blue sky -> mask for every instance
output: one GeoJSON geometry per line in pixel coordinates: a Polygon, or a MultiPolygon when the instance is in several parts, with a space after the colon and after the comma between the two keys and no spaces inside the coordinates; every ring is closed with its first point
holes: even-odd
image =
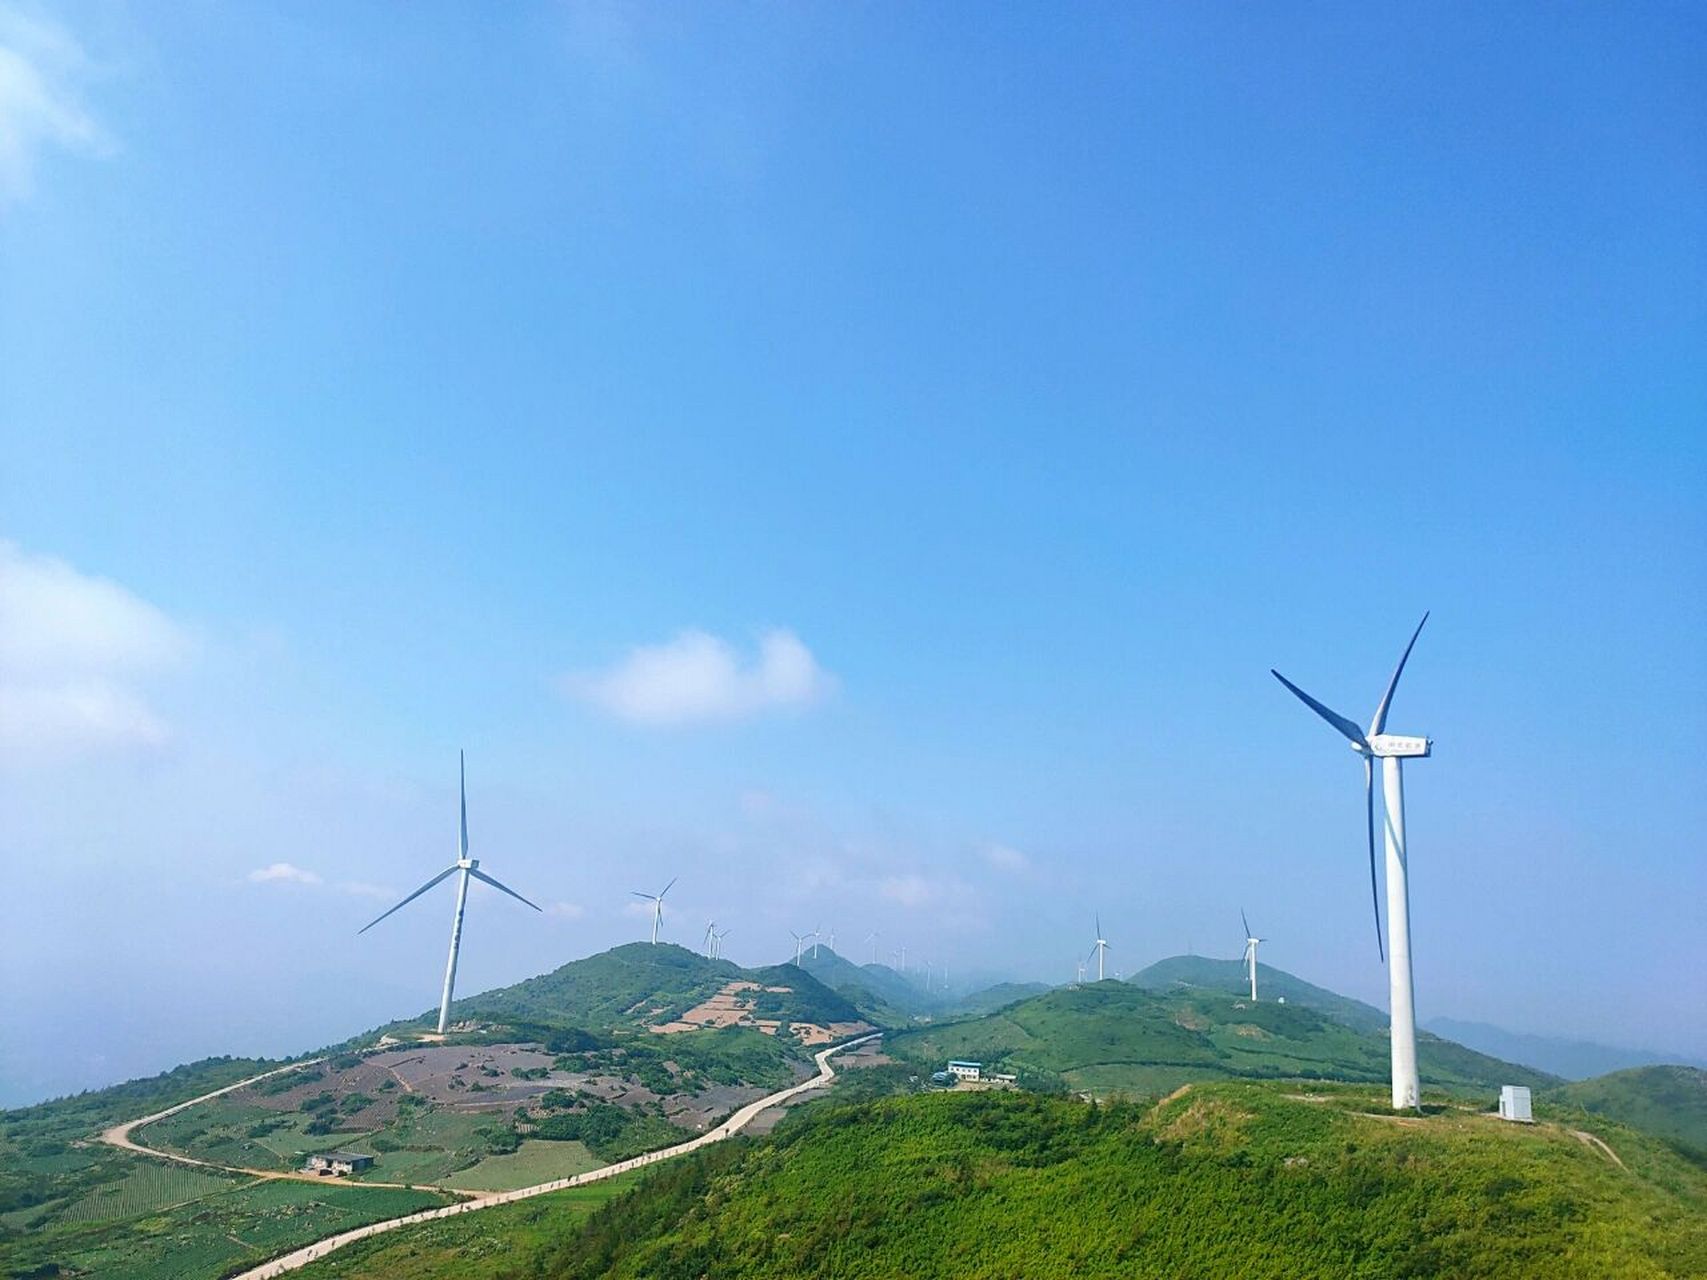
{"type": "Polygon", "coordinates": [[[473,852],[550,913],[474,898],[460,989],[506,983],[642,933],[626,894],[681,875],[669,936],[692,943],[715,914],[742,962],[774,961],[814,923],[978,971],[1066,980],[1100,910],[1123,971],[1186,949],[1236,956],[1241,905],[1280,967],[1384,1005],[1368,910],[1357,761],[1267,675],[1271,665],[1363,720],[1417,617],[1432,608],[1390,727],[1434,736],[1437,755],[1408,771],[1418,1011],[1707,1056],[1697,943],[1706,901],[1707,606],[1707,167],[1702,14],[1686,6],[1261,9],[1213,6],[412,7],[8,5],[0,11],[0,808],[14,909],[5,941],[0,1100],[19,1101],[220,1052],[292,1052],[432,1004],[450,901],[425,900],[357,941],[354,929],[454,856],[455,751],[469,749],[473,852]]]}

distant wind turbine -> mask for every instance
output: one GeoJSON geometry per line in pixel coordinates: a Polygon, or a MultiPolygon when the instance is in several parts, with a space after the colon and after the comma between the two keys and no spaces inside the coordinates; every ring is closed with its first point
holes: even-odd
{"type": "Polygon", "coordinates": [[[723,959],[723,939],[731,932],[733,928],[726,928],[713,934],[713,958],[723,959]]]}
{"type": "Polygon", "coordinates": [[[1250,998],[1253,1002],[1257,1001],[1257,947],[1265,939],[1254,936],[1251,932],[1243,909],[1241,909],[1241,919],[1245,929],[1245,952],[1241,959],[1248,961],[1249,973],[1250,998]]]}
{"type": "Polygon", "coordinates": [[[715,958],[716,923],[714,919],[708,921],[705,931],[702,945],[708,958],[715,958]]]}
{"type": "Polygon", "coordinates": [[[879,931],[874,930],[867,935],[863,941],[871,945],[871,964],[877,964],[879,952],[877,942],[881,935],[879,931]]]}
{"type": "Polygon", "coordinates": [[[1086,961],[1081,959],[1076,962],[1076,984],[1082,984],[1085,978],[1086,966],[1086,961]]]}
{"type": "Polygon", "coordinates": [[[650,894],[639,891],[631,891],[632,895],[652,902],[653,906],[651,926],[651,944],[657,945],[662,916],[662,904],[665,896],[679,877],[674,877],[658,894],[650,894]]]}
{"type": "Polygon", "coordinates": [[[441,1036],[446,1031],[457,969],[461,934],[470,877],[479,879],[538,911],[539,907],[479,869],[479,861],[469,857],[464,754],[459,751],[460,818],[458,856],[456,862],[358,931],[359,936],[451,875],[459,873],[448,960],[443,986],[437,1030],[441,1036]]]}
{"type": "Polygon", "coordinates": [[[795,941],[795,951],[794,962],[797,967],[801,965],[805,944],[812,935],[808,934],[801,934],[790,930],[790,935],[795,941]]]}
{"type": "Polygon", "coordinates": [[[1096,962],[1099,982],[1104,980],[1104,958],[1109,944],[1102,934],[1100,926],[1100,913],[1096,918],[1096,940],[1086,961],[1094,957],[1096,962]]]}
{"type": "Polygon", "coordinates": [[[1371,886],[1375,909],[1378,952],[1381,948],[1380,911],[1375,849],[1375,797],[1372,762],[1380,758],[1382,767],[1388,930],[1389,945],[1385,957],[1389,965],[1392,1106],[1396,1109],[1416,1108],[1421,1100],[1416,1051],[1413,972],[1410,951],[1407,850],[1405,836],[1402,764],[1405,758],[1428,758],[1433,747],[1431,739],[1387,734],[1385,728],[1392,697],[1418,636],[1429,616],[1426,612],[1404,651],[1373,716],[1367,734],[1358,725],[1315,699],[1274,670],[1270,672],[1303,702],[1344,736],[1363,760],[1371,886]]]}

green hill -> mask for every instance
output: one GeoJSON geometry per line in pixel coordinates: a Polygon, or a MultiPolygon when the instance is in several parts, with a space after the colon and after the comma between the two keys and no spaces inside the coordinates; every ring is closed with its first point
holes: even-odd
{"type": "Polygon", "coordinates": [[[1618,1121],[1669,1141],[1699,1162],[1707,1166],[1707,1071],[1689,1066],[1660,1065],[1627,1069],[1558,1087],[1543,1094],[1544,1100],[1558,1106],[1573,1107],[1618,1121]]]}
{"type": "Polygon", "coordinates": [[[1383,1103],[1378,1089],[1330,1086],[1297,1096],[1295,1086],[1244,1082],[1192,1087],[1149,1109],[1016,1093],[945,1093],[807,1110],[765,1143],[723,1145],[659,1168],[639,1188],[592,1215],[580,1232],[528,1259],[527,1274],[565,1280],[587,1277],[967,1277],[1300,1277],[1551,1277],[1586,1280],[1707,1275],[1707,1174],[1635,1132],[1597,1120],[1604,1149],[1557,1125],[1513,1126],[1471,1109],[1449,1109],[1411,1120],[1367,1113],[1383,1103]]]}
{"type": "Polygon", "coordinates": [[[455,1018],[572,1026],[596,1032],[640,1027],[670,1021],[737,980],[754,982],[764,987],[788,987],[788,992],[764,992],[754,1012],[761,1017],[823,1024],[862,1020],[859,1009],[804,970],[791,965],[744,969],[728,960],[714,960],[675,944],[635,942],[566,964],[549,973],[455,1002],[455,1018]]]}
{"type": "MultiPolygon", "coordinates": [[[[1385,1030],[1389,1021],[1387,1013],[1368,1004],[1315,985],[1285,971],[1258,962],[1258,994],[1263,1002],[1284,998],[1286,1005],[1304,1005],[1348,1026],[1365,1031],[1385,1030]]],[[[1182,954],[1156,962],[1128,980],[1134,984],[1151,990],[1170,990],[1182,987],[1198,987],[1220,992],[1249,995],[1248,974],[1243,962],[1182,954]]]]}
{"type": "MultiPolygon", "coordinates": [[[[984,1016],[889,1035],[885,1051],[920,1067],[938,1068],[949,1058],[969,1059],[1019,1074],[1023,1082],[1044,1087],[1056,1082],[1072,1089],[1156,1097],[1188,1082],[1233,1077],[1328,1079],[1377,1082],[1389,1076],[1389,1047],[1384,1033],[1357,1030],[1303,1005],[1250,1001],[1197,986],[1158,992],[1111,980],[1077,987],[1060,988],[984,1016]]],[[[1427,1034],[1418,1038],[1423,1082],[1449,1088],[1490,1090],[1503,1083],[1524,1083],[1539,1088],[1558,1083],[1554,1077],[1487,1057],[1427,1034]]]]}
{"type": "Polygon", "coordinates": [[[973,1016],[989,1013],[1022,1000],[1045,993],[1051,989],[1048,984],[1035,982],[1005,982],[970,993],[958,1000],[951,1011],[957,1017],[973,1016]]]}

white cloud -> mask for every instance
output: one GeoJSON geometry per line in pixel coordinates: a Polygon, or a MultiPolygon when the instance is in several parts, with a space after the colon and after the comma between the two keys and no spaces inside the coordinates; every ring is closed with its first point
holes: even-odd
{"type": "Polygon", "coordinates": [[[583,907],[578,904],[564,901],[559,901],[547,905],[545,913],[549,916],[563,919],[578,920],[584,917],[585,911],[583,907]]]}
{"type": "Polygon", "coordinates": [[[883,879],[878,886],[880,895],[906,908],[915,908],[927,905],[938,897],[938,888],[921,875],[907,874],[883,879]]]}
{"type": "Polygon", "coordinates": [[[315,886],[321,883],[321,876],[287,862],[278,862],[251,871],[246,878],[253,883],[282,883],[315,886]]]}
{"type": "Polygon", "coordinates": [[[84,574],[58,558],[27,553],[12,543],[0,540],[0,749],[19,754],[54,755],[122,745],[156,746],[169,736],[169,727],[135,687],[137,680],[179,662],[192,648],[187,632],[160,610],[114,582],[84,574]]]}
{"type": "Polygon", "coordinates": [[[636,647],[620,662],[606,671],[571,674],[560,681],[562,691],[624,720],[653,726],[740,719],[773,710],[805,708],[823,699],[834,687],[834,679],[818,665],[810,651],[790,630],[776,629],[762,635],[756,660],[746,663],[729,643],[704,631],[688,630],[665,644],[636,647]]]}
{"type": "Polygon", "coordinates": [[[89,61],[79,43],[63,28],[47,20],[27,17],[11,6],[0,6],[0,207],[31,193],[37,156],[49,147],[91,152],[107,146],[104,132],[80,102],[77,86],[89,73],[89,61]]]}
{"type": "Polygon", "coordinates": [[[1008,846],[998,844],[986,845],[982,851],[985,859],[991,866],[999,870],[1017,874],[1027,869],[1031,863],[1023,852],[1008,846]]]}

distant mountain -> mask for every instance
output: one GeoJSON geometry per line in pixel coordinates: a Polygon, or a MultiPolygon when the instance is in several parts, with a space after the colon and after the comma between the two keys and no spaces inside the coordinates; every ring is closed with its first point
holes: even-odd
{"type": "Polygon", "coordinates": [[[815,952],[810,949],[802,953],[801,967],[826,986],[840,994],[863,1013],[868,1021],[887,1026],[906,1026],[917,1016],[928,1013],[938,1007],[932,997],[893,969],[880,964],[857,965],[821,944],[815,952]]]}
{"type": "MultiPolygon", "coordinates": [[[[1258,962],[1258,994],[1263,1003],[1283,996],[1287,1004],[1307,1006],[1345,1025],[1363,1031],[1384,1031],[1390,1023],[1387,1014],[1371,1005],[1315,985],[1284,971],[1258,962]]],[[[1244,962],[1189,955],[1177,955],[1152,964],[1127,981],[1152,990],[1197,987],[1220,992],[1248,993],[1248,975],[1244,962]]]]}
{"type": "Polygon", "coordinates": [[[1003,982],[965,995],[955,1002],[950,1011],[953,1016],[960,1017],[992,1012],[1010,1004],[1047,992],[1051,989],[1048,984],[1036,982],[1003,982]]]}
{"type": "Polygon", "coordinates": [[[1631,1067],[1679,1064],[1707,1067],[1707,1061],[1694,1060],[1682,1055],[1665,1055],[1558,1037],[1512,1032],[1490,1024],[1446,1018],[1432,1018],[1423,1025],[1429,1030],[1471,1047],[1514,1062],[1521,1062],[1570,1080],[1582,1080],[1631,1067]]]}
{"type": "MultiPolygon", "coordinates": [[[[1207,987],[1176,985],[1159,991],[1112,980],[1050,991],[985,1015],[896,1033],[886,1038],[886,1052],[924,1068],[954,1058],[976,1060],[1042,1087],[1054,1081],[1071,1089],[1156,1096],[1189,1082],[1231,1077],[1290,1078],[1377,1082],[1389,1079],[1389,1047],[1385,1030],[1360,1030],[1301,1003],[1258,1002],[1207,987]]],[[[1419,1061],[1424,1085],[1487,1093],[1506,1082],[1544,1088],[1559,1083],[1555,1077],[1492,1058],[1425,1033],[1419,1037],[1419,1061]]]]}
{"type": "Polygon", "coordinates": [[[1546,1102],[1577,1107],[1665,1139],[1703,1165],[1707,1165],[1707,1071],[1692,1066],[1662,1065],[1632,1068],[1558,1087],[1543,1094],[1546,1102]]]}
{"type": "Polygon", "coordinates": [[[671,1021],[737,980],[788,990],[763,992],[754,1013],[765,1018],[822,1024],[863,1021],[859,1009],[804,970],[791,965],[744,969],[728,960],[714,960],[675,944],[635,942],[564,965],[550,973],[455,1002],[453,1019],[512,1020],[572,1026],[594,1031],[637,1028],[671,1021]]]}

